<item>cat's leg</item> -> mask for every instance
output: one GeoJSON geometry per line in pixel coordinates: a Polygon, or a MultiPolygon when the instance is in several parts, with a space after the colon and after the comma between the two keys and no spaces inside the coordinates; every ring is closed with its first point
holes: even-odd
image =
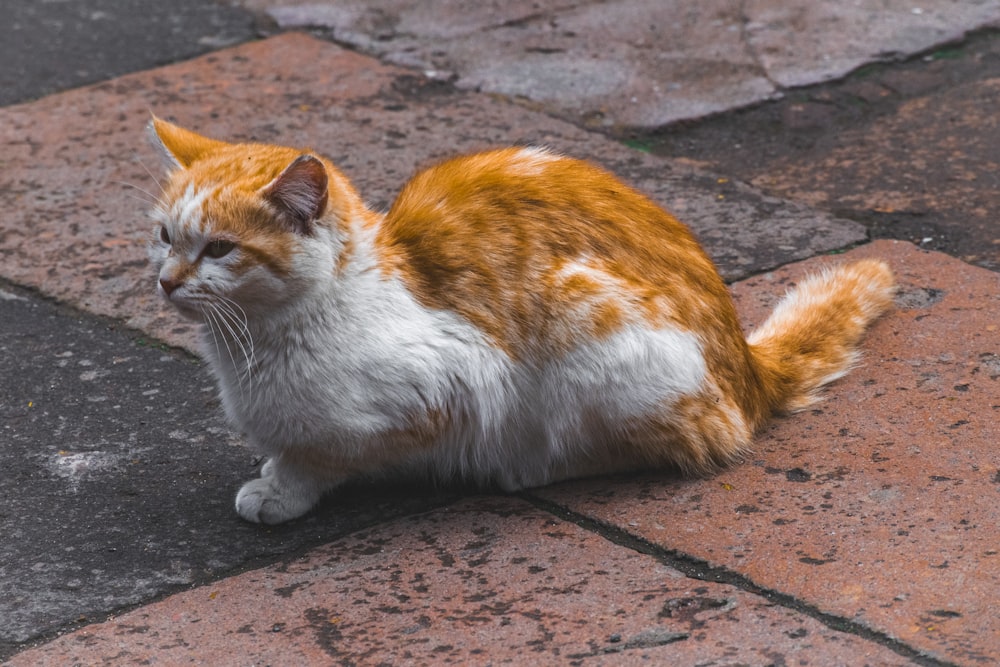
{"type": "Polygon", "coordinates": [[[299,457],[282,454],[268,460],[261,469],[261,477],[247,482],[242,486],[236,497],[236,510],[242,518],[255,523],[276,524],[285,522],[303,515],[315,506],[326,491],[338,483],[326,475],[320,474],[299,457]]]}

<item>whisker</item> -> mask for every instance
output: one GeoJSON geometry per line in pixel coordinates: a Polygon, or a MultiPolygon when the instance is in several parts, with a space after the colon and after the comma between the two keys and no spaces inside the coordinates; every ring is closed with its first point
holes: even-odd
{"type": "MultiPolygon", "coordinates": [[[[228,330],[234,341],[240,348],[246,363],[246,371],[240,374],[240,383],[242,388],[242,379],[245,374],[248,386],[247,393],[248,401],[252,394],[252,366],[253,348],[252,341],[249,336],[249,330],[245,321],[240,321],[232,307],[233,302],[221,296],[222,301],[213,305],[215,312],[222,324],[228,330]]],[[[236,366],[234,359],[234,367],[236,366]]]]}
{"type": "MultiPolygon", "coordinates": [[[[218,325],[222,325],[232,333],[232,330],[225,320],[215,304],[209,303],[209,309],[205,310],[206,315],[210,320],[218,325]]],[[[220,326],[218,332],[222,339],[223,343],[235,371],[238,368],[232,350],[224,333],[220,326]]],[[[237,372],[237,378],[239,385],[241,396],[244,392],[243,379],[241,374],[237,372]]]]}
{"type": "Polygon", "coordinates": [[[130,193],[123,193],[128,197],[140,202],[146,205],[157,205],[159,202],[152,202],[147,199],[143,197],[137,196],[130,193]]]}
{"type": "Polygon", "coordinates": [[[213,315],[210,310],[205,310],[206,320],[206,325],[212,336],[217,357],[221,358],[221,351],[219,347],[218,338],[215,329],[212,325],[214,321],[213,315]]]}
{"type": "MultiPolygon", "coordinates": [[[[253,372],[256,365],[255,345],[245,318],[241,321],[237,321],[233,323],[238,325],[240,330],[240,334],[237,340],[243,352],[247,364],[245,372],[248,384],[250,394],[252,395],[253,381],[253,372]],[[243,342],[239,342],[241,338],[243,342]]],[[[235,315],[231,316],[235,319],[235,315]]]]}
{"type": "MultiPolygon", "coordinates": [[[[255,351],[255,344],[249,326],[249,319],[244,309],[235,301],[226,297],[222,297],[221,305],[225,305],[232,310],[238,310],[240,318],[238,321],[242,331],[243,338],[249,349],[249,353],[247,356],[245,348],[244,353],[247,358],[247,364],[246,375],[252,392],[253,378],[252,380],[253,371],[257,365],[257,361],[255,351]]],[[[238,313],[233,312],[234,319],[238,313]]]]}
{"type": "Polygon", "coordinates": [[[136,160],[157,185],[161,191],[163,190],[162,183],[156,176],[144,163],[137,155],[136,160]]]}
{"type": "Polygon", "coordinates": [[[229,312],[235,324],[238,324],[243,338],[249,348],[247,374],[249,375],[256,364],[255,349],[255,345],[249,329],[249,319],[244,309],[235,301],[227,297],[219,295],[220,301],[219,306],[225,306],[229,312]]]}
{"type": "Polygon", "coordinates": [[[111,182],[119,185],[123,185],[130,188],[134,189],[150,197],[152,201],[158,202],[160,198],[151,193],[147,190],[141,187],[131,183],[124,181],[116,180],[111,182]]]}
{"type": "Polygon", "coordinates": [[[244,309],[235,301],[225,296],[219,295],[219,306],[225,306],[233,317],[236,323],[240,325],[244,339],[247,343],[250,349],[250,355],[252,363],[256,361],[254,353],[254,342],[249,329],[249,319],[244,309]]]}

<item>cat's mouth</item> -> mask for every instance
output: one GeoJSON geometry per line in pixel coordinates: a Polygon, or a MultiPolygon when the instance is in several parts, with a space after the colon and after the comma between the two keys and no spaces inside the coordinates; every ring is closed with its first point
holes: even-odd
{"type": "Polygon", "coordinates": [[[185,318],[202,322],[206,321],[205,309],[196,305],[187,304],[166,296],[166,300],[185,318]]]}
{"type": "Polygon", "coordinates": [[[178,311],[184,318],[205,322],[206,320],[206,312],[212,307],[208,300],[201,298],[193,297],[182,289],[167,291],[161,287],[160,292],[161,297],[178,311]]]}
{"type": "Polygon", "coordinates": [[[183,317],[205,324],[211,334],[225,340],[235,340],[241,345],[249,340],[249,321],[245,310],[235,301],[227,297],[214,294],[209,295],[201,294],[187,295],[170,294],[164,296],[183,317]]]}

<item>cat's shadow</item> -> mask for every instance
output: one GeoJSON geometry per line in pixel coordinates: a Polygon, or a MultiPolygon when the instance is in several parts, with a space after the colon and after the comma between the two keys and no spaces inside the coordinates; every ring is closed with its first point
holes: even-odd
{"type": "Polygon", "coordinates": [[[626,490],[629,496],[646,494],[696,483],[700,478],[685,475],[676,470],[640,471],[591,476],[563,481],[544,486],[509,492],[495,486],[484,486],[465,483],[434,483],[409,477],[353,480],[326,494],[318,505],[306,515],[279,526],[268,527],[269,530],[294,531],[306,526],[315,527],[321,526],[346,528],[349,522],[366,528],[403,517],[422,514],[462,502],[468,509],[480,504],[491,512],[497,512],[497,501],[506,500],[508,505],[521,504],[559,513],[570,511],[561,504],[560,499],[580,497],[602,504],[626,490]]]}

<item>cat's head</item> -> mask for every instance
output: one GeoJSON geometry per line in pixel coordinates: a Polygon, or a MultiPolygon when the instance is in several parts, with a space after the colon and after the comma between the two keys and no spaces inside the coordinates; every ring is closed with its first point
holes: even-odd
{"type": "Polygon", "coordinates": [[[207,321],[220,308],[240,309],[251,315],[260,314],[293,300],[328,268],[336,251],[337,226],[352,215],[360,202],[343,175],[324,160],[308,152],[262,144],[227,143],[202,136],[154,117],[148,131],[170,168],[159,203],[151,214],[156,223],[148,250],[158,272],[158,292],[187,316],[207,321]]]}

